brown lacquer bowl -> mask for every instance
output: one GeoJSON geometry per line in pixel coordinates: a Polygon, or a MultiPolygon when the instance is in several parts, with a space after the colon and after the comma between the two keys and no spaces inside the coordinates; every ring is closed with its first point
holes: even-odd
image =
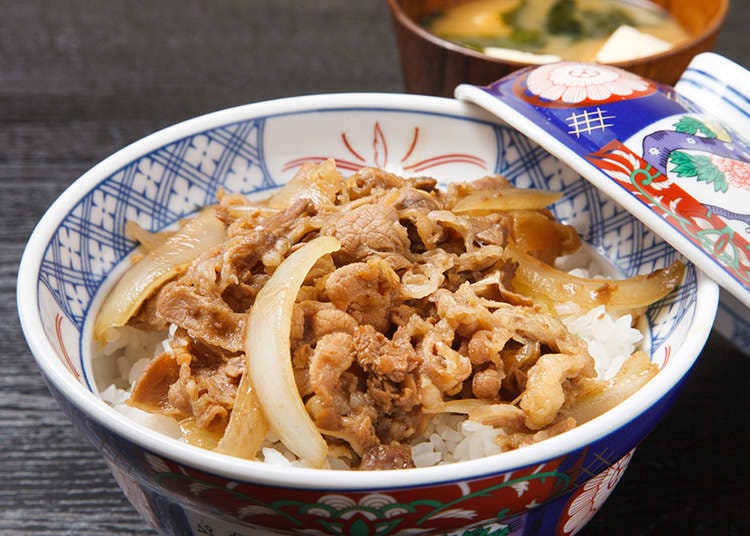
{"type": "MultiPolygon", "coordinates": [[[[460,83],[487,84],[530,64],[493,58],[476,51],[462,47],[433,35],[418,24],[429,15],[467,0],[387,0],[393,17],[402,66],[404,85],[406,92],[452,97],[454,88],[460,83]]],[[[612,64],[645,77],[671,85],[677,81],[695,55],[712,49],[727,12],[729,0],[654,0],[660,5],[667,9],[692,36],[689,41],[666,52],[637,59],[612,64]]]]}

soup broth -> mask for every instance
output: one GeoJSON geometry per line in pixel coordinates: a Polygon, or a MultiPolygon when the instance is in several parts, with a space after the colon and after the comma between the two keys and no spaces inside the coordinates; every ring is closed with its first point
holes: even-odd
{"type": "Polygon", "coordinates": [[[465,47],[484,52],[489,48],[513,49],[540,55],[553,55],[565,60],[586,61],[596,61],[597,54],[608,39],[621,26],[631,26],[642,32],[675,46],[688,39],[688,34],[675,19],[665,12],[636,6],[616,0],[472,0],[431,16],[422,23],[431,33],[465,47]]]}

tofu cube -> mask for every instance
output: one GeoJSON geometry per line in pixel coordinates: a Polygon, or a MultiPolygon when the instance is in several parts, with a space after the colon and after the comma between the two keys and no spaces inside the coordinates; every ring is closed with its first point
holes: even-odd
{"type": "Polygon", "coordinates": [[[485,54],[494,58],[511,61],[530,64],[542,64],[553,63],[561,61],[561,57],[556,55],[544,54],[537,54],[513,49],[497,47],[484,47],[485,54]]]}
{"type": "Polygon", "coordinates": [[[673,46],[668,42],[646,33],[640,31],[630,26],[624,25],[618,28],[609,38],[598,52],[596,57],[596,61],[602,63],[608,63],[628,61],[638,58],[655,54],[669,50],[673,46]]]}

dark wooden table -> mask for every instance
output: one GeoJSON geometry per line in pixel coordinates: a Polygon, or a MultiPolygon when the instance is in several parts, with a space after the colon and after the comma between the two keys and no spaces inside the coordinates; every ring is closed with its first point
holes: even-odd
{"type": "MultiPolygon", "coordinates": [[[[0,345],[0,535],[109,535],[154,534],[125,500],[94,448],[84,441],[60,411],[43,384],[21,334],[15,308],[15,281],[22,248],[36,221],[61,191],[90,166],[124,145],[170,123],[224,107],[281,96],[344,91],[400,91],[402,87],[392,29],[384,0],[204,0],[0,0],[0,345]]],[[[607,504],[583,534],[750,534],[749,453],[750,361],[714,334],[673,410],[637,452],[623,480],[607,504]]],[[[735,0],[717,50],[744,65],[750,67],[750,48],[746,45],[750,26],[750,1],[735,0]]]]}

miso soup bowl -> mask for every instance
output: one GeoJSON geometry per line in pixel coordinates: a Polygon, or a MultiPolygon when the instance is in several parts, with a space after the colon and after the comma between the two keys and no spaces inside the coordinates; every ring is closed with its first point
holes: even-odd
{"type": "Polygon", "coordinates": [[[403,175],[432,175],[444,183],[502,173],[520,187],[533,187],[563,192],[553,209],[557,217],[575,226],[583,238],[629,277],[671,264],[678,254],[612,201],[529,139],[472,105],[448,99],[400,94],[333,94],[261,102],[209,114],[157,132],[115,153],[75,181],[46,212],[28,242],[18,274],[18,308],[25,336],[49,388],[74,423],[101,453],[133,506],[163,534],[475,534],[574,534],[589,521],[616,485],[638,445],[666,413],[707,338],[717,310],[718,287],[688,263],[684,280],[672,294],[648,309],[645,347],[660,371],[641,391],[606,413],[553,439],[492,457],[429,468],[367,472],[300,469],[232,458],[185,444],[126,418],[102,401],[92,365],[92,323],[98,306],[115,272],[123,268],[135,244],[125,237],[125,222],[130,219],[151,230],[163,229],[215,200],[217,189],[258,195],[284,184],[303,163],[333,157],[346,175],[363,166],[378,166],[403,175]]]}
{"type": "MultiPolygon", "coordinates": [[[[419,24],[424,18],[468,0],[388,0],[401,61],[405,90],[413,93],[452,97],[454,88],[461,83],[484,85],[492,82],[512,72],[531,65],[521,62],[495,58],[474,50],[463,47],[432,34],[419,24]]],[[[729,0],[653,0],[669,12],[686,30],[690,36],[688,40],[664,52],[622,62],[612,64],[648,78],[668,84],[675,84],[693,57],[699,53],[712,50],[728,10],[729,0]]]]}

